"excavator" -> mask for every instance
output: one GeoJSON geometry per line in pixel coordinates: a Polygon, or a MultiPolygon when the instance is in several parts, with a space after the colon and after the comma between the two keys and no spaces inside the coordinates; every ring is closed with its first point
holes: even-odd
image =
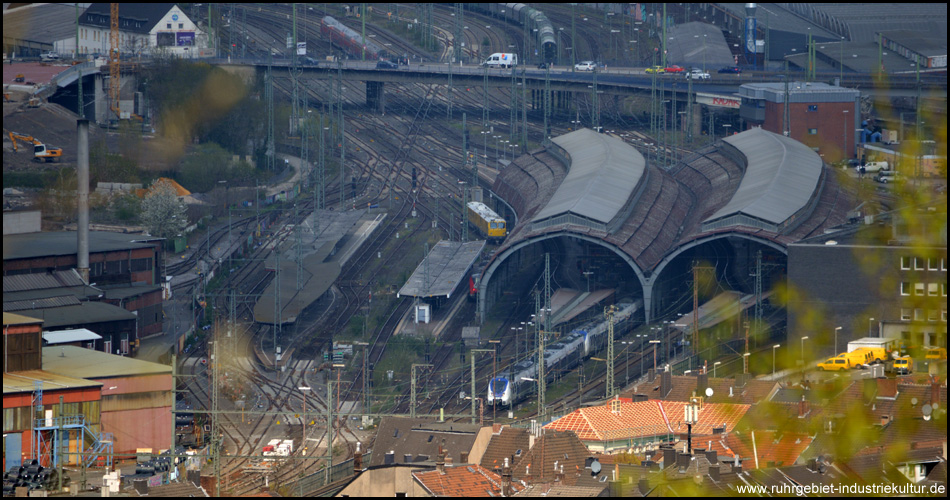
{"type": "Polygon", "coordinates": [[[63,156],[63,151],[61,148],[49,147],[34,137],[29,135],[10,131],[8,134],[14,147],[14,152],[18,152],[17,141],[33,143],[34,161],[43,161],[50,162],[55,161],[63,156]]]}

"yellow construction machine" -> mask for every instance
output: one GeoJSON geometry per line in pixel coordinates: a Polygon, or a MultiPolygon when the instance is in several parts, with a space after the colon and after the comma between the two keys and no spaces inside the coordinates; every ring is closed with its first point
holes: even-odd
{"type": "Polygon", "coordinates": [[[55,161],[63,155],[62,148],[50,147],[32,136],[10,131],[8,134],[14,147],[14,152],[18,152],[17,141],[29,143],[33,144],[34,161],[43,161],[50,162],[55,161]]]}

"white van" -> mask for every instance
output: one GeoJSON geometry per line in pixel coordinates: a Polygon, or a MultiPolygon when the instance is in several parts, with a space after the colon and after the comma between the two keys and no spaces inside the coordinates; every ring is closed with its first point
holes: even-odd
{"type": "Polygon", "coordinates": [[[873,162],[868,162],[862,166],[858,167],[858,173],[876,173],[882,170],[888,170],[889,165],[887,161],[871,161],[873,162]]]}
{"type": "Polygon", "coordinates": [[[515,66],[517,66],[518,62],[517,54],[511,53],[494,53],[487,58],[483,64],[492,67],[491,66],[509,68],[515,66]]]}

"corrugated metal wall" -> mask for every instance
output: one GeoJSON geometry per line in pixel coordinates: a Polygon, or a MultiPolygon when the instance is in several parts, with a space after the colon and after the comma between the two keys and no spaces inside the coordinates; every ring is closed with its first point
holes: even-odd
{"type": "Polygon", "coordinates": [[[143,448],[166,449],[170,446],[172,421],[171,406],[135,410],[102,412],[102,431],[114,433],[114,448],[116,453],[134,452],[136,448],[143,448]]]}

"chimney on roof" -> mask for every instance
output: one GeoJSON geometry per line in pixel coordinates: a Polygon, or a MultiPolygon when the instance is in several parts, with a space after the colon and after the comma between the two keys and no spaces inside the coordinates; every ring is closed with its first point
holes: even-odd
{"type": "Polygon", "coordinates": [[[384,463],[385,465],[389,465],[394,464],[394,451],[391,450],[384,455],[384,463]]]}
{"type": "Polygon", "coordinates": [[[555,465],[555,483],[559,483],[563,482],[564,476],[563,469],[563,465],[557,466],[559,465],[555,465]]]}
{"type": "Polygon", "coordinates": [[[506,497],[511,496],[511,480],[512,476],[511,471],[509,464],[508,458],[505,458],[504,461],[502,475],[502,496],[506,497]]]}
{"type": "Polygon", "coordinates": [[[649,482],[647,478],[640,478],[638,484],[638,488],[641,495],[645,496],[649,490],[649,482]]]}
{"type": "Polygon", "coordinates": [[[500,434],[502,430],[503,426],[502,424],[493,424],[493,428],[492,430],[493,434],[500,434]]]}
{"type": "Polygon", "coordinates": [[[85,119],[78,119],[77,124],[77,133],[78,137],[77,156],[78,206],[77,237],[77,270],[85,283],[89,283],[90,276],[89,263],[89,178],[90,174],[89,157],[89,121],[85,119]]]}
{"type": "Polygon", "coordinates": [[[671,447],[667,446],[662,448],[663,456],[663,467],[667,468],[673,465],[676,459],[676,451],[671,447]]]}
{"type": "Polygon", "coordinates": [[[798,405],[798,417],[803,418],[809,413],[810,409],[809,403],[806,399],[804,393],[801,400],[798,405]]]}
{"type": "Polygon", "coordinates": [[[898,392],[897,379],[885,378],[877,378],[877,398],[895,398],[898,392]]]}
{"type": "Polygon", "coordinates": [[[526,465],[526,468],[524,480],[525,482],[530,483],[532,480],[530,469],[531,465],[530,463],[526,465]]]}
{"type": "Polygon", "coordinates": [[[407,453],[408,454],[404,454],[404,463],[412,463],[412,455],[407,453]]]}
{"type": "Polygon", "coordinates": [[[362,471],[362,460],[361,443],[357,441],[356,446],[356,450],[354,454],[354,467],[353,471],[355,475],[362,471]]]}
{"type": "Polygon", "coordinates": [[[678,453],[676,458],[677,468],[682,472],[686,470],[689,466],[690,462],[690,455],[687,453],[678,453]]]}
{"type": "Polygon", "coordinates": [[[740,474],[742,471],[742,467],[740,461],[739,455],[737,454],[735,455],[734,456],[734,461],[733,470],[736,474],[740,474]]]}
{"type": "Polygon", "coordinates": [[[939,404],[940,400],[940,385],[938,381],[936,376],[931,375],[931,394],[930,403],[932,407],[935,404],[939,404]]]}
{"type": "Polygon", "coordinates": [[[701,395],[701,396],[705,394],[705,391],[708,386],[708,375],[705,371],[697,376],[697,394],[701,395]]]}
{"type": "Polygon", "coordinates": [[[713,466],[718,464],[718,460],[717,451],[714,449],[707,449],[705,453],[706,453],[706,458],[712,467],[713,466]]]}
{"type": "Polygon", "coordinates": [[[438,451],[438,458],[436,464],[436,468],[439,473],[445,475],[445,453],[442,445],[440,445],[438,451]]]}
{"type": "Polygon", "coordinates": [[[460,463],[468,463],[469,458],[469,454],[470,453],[462,451],[464,452],[460,452],[460,463]]]}
{"type": "Polygon", "coordinates": [[[713,463],[711,463],[708,472],[708,474],[713,481],[718,482],[720,481],[720,465],[713,463]]]}
{"type": "Polygon", "coordinates": [[[445,460],[445,464],[450,466],[453,465],[454,461],[453,459],[450,455],[446,454],[445,460]]]}
{"type": "Polygon", "coordinates": [[[670,371],[665,371],[661,373],[660,394],[660,398],[666,398],[672,388],[672,381],[671,377],[672,375],[670,371]]]}

